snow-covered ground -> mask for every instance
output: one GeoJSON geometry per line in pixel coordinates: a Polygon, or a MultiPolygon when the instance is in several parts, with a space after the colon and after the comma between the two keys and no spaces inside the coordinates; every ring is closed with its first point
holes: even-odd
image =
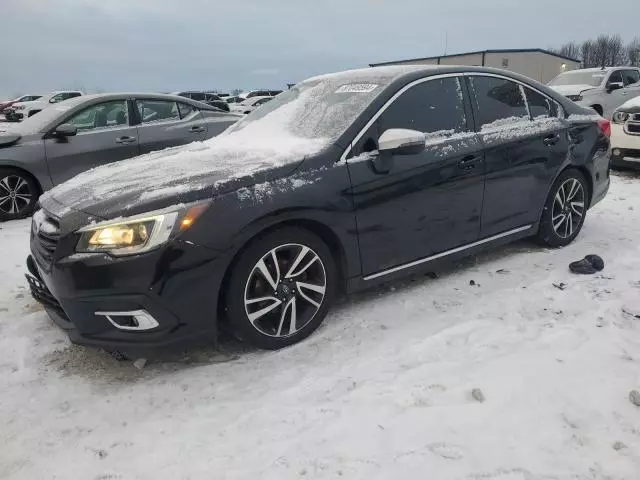
{"type": "Polygon", "coordinates": [[[590,212],[585,228],[574,244],[562,250],[545,250],[524,241],[439,272],[439,278],[420,277],[341,300],[319,331],[304,343],[278,352],[252,351],[227,340],[218,352],[198,349],[137,370],[128,362],[117,362],[101,352],[72,346],[29,296],[22,275],[27,248],[28,220],[0,225],[0,479],[326,479],[611,480],[640,478],[640,408],[629,402],[629,390],[640,389],[640,317],[640,256],[640,176],[615,176],[609,196],[590,212]],[[591,252],[603,255],[607,268],[599,275],[580,277],[568,273],[567,264],[591,252]],[[473,398],[473,389],[482,391],[484,403],[473,398]]]}

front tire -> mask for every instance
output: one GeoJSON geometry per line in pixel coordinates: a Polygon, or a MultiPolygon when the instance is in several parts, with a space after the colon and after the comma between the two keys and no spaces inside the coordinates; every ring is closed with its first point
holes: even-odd
{"type": "Polygon", "coordinates": [[[6,221],[24,218],[30,215],[34,210],[38,197],[39,190],[37,184],[30,176],[19,170],[8,168],[0,168],[0,221],[6,221]]]}
{"type": "Polygon", "coordinates": [[[337,272],[333,255],[325,243],[315,235],[307,230],[293,227],[287,227],[272,232],[254,242],[243,252],[234,267],[226,293],[226,306],[232,330],[241,339],[259,348],[273,350],[279,349],[299,342],[315,331],[325,318],[336,292],[337,272]]]}
{"type": "Polygon", "coordinates": [[[540,243],[552,247],[563,247],[571,243],[579,233],[584,223],[588,205],[588,196],[589,190],[587,182],[583,174],[576,169],[568,169],[557,178],[552,187],[544,207],[537,238],[540,243]]]}

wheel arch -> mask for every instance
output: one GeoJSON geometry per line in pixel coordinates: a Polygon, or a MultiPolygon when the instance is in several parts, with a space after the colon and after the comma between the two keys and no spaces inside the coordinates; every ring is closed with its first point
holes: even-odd
{"type": "Polygon", "coordinates": [[[593,103],[590,108],[594,109],[598,114],[602,116],[604,112],[603,106],[597,103],[593,103]]]}
{"type": "Polygon", "coordinates": [[[44,192],[42,185],[37,176],[32,173],[28,170],[20,166],[15,165],[11,163],[5,163],[0,160],[0,170],[6,169],[16,171],[27,176],[34,181],[35,184],[38,189],[38,195],[40,195],[44,192]]]}
{"type": "Polygon", "coordinates": [[[317,219],[301,218],[285,218],[262,227],[248,236],[236,250],[226,268],[219,288],[217,297],[218,319],[226,321],[224,296],[229,284],[232,272],[235,266],[238,262],[243,252],[251,245],[266,235],[281,228],[290,227],[295,227],[304,229],[318,236],[329,248],[333,254],[338,272],[338,291],[342,293],[346,291],[348,274],[347,255],[346,249],[338,234],[330,227],[325,223],[317,219]]]}

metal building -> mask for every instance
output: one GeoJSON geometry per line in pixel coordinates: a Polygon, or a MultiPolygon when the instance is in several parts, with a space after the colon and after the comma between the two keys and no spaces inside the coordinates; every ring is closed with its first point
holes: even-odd
{"type": "Polygon", "coordinates": [[[412,59],[370,64],[370,66],[416,64],[435,65],[433,64],[451,65],[484,66],[504,69],[525,75],[543,83],[547,83],[560,73],[571,70],[579,69],[582,63],[578,60],[567,57],[542,49],[506,49],[502,50],[488,50],[442,56],[412,59]]]}

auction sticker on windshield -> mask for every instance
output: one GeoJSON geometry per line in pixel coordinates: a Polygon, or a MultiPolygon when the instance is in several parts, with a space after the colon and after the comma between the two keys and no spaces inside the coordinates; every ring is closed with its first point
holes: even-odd
{"type": "Polygon", "coordinates": [[[372,91],[380,85],[376,84],[360,83],[362,84],[351,84],[343,85],[338,88],[335,93],[368,93],[372,91]]]}

